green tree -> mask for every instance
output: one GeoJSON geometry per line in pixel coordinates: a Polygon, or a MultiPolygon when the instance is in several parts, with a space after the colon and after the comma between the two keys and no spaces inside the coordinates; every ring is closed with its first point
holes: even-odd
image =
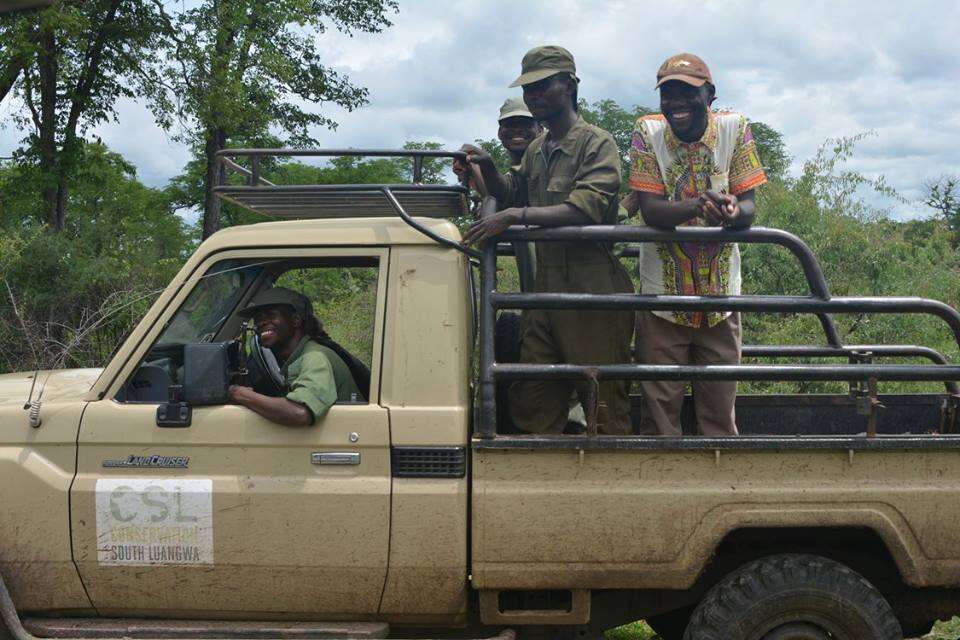
{"type": "Polygon", "coordinates": [[[480,139],[475,139],[474,144],[490,154],[498,170],[502,173],[506,173],[511,168],[511,159],[509,154],[502,145],[499,139],[490,139],[486,140],[480,139]]]}
{"type": "Polygon", "coordinates": [[[78,169],[84,132],[91,127],[115,117],[115,104],[119,97],[135,95],[135,89],[146,90],[157,80],[141,69],[141,61],[151,56],[158,44],[157,27],[159,16],[154,6],[137,0],[89,0],[84,3],[59,0],[44,10],[0,16],[0,40],[5,44],[0,53],[0,101],[9,94],[24,106],[14,114],[13,123],[27,134],[24,148],[15,153],[19,163],[37,166],[41,179],[38,190],[45,221],[51,230],[64,229],[71,176],[78,169]]]}
{"type": "Polygon", "coordinates": [[[757,150],[768,177],[772,180],[782,180],[786,178],[791,159],[786,150],[786,146],[781,133],[763,122],[753,121],[750,125],[751,131],[757,146],[757,150]]]}
{"type": "MultiPolygon", "coordinates": [[[[758,191],[758,221],[764,226],[785,229],[797,235],[810,246],[821,265],[832,295],[904,296],[911,295],[939,299],[955,306],[960,303],[960,261],[941,225],[923,221],[898,222],[873,205],[865,195],[869,190],[902,201],[883,179],[869,179],[846,166],[863,136],[827,141],[813,158],[804,163],[804,171],[797,179],[775,180],[758,191]]],[[[838,314],[833,317],[845,344],[917,344],[931,346],[955,360],[959,350],[953,336],[939,319],[913,315],[879,314],[838,314]]],[[[809,287],[795,259],[783,249],[766,245],[742,245],[744,293],[808,295],[809,287]]],[[[825,339],[817,319],[810,314],[743,314],[744,344],[824,344],[825,339]]],[[[742,386],[745,391],[785,392],[798,390],[805,392],[843,391],[843,384],[818,382],[814,383],[750,383],[742,386]]],[[[936,386],[910,383],[883,383],[884,391],[932,391],[936,386]]]]}
{"type": "Polygon", "coordinates": [[[923,203],[934,210],[937,216],[950,230],[953,236],[954,247],[960,243],[960,179],[956,176],[945,175],[933,180],[926,181],[924,188],[923,203]]]}
{"type": "Polygon", "coordinates": [[[305,108],[304,104],[334,103],[352,111],[366,102],[367,91],[350,83],[348,78],[323,64],[316,37],[332,27],[349,34],[358,31],[375,33],[390,25],[387,13],[397,9],[396,0],[270,0],[206,0],[165,20],[169,47],[167,57],[153,65],[165,77],[167,90],[150,94],[154,112],[160,124],[171,127],[178,118],[183,126],[179,137],[191,145],[204,164],[203,238],[216,231],[220,223],[220,205],[212,190],[217,178],[216,153],[238,139],[262,136],[273,130],[286,134],[285,143],[294,146],[316,144],[309,131],[312,126],[336,127],[336,123],[322,113],[305,108]]]}
{"type": "Polygon", "coordinates": [[[0,371],[41,366],[96,366],[102,363],[192,251],[195,243],[163,192],[143,185],[137,178],[132,165],[100,143],[85,143],[78,146],[78,166],[68,181],[70,217],[66,220],[65,233],[44,234],[43,213],[35,198],[44,177],[37,166],[14,164],[0,166],[0,364],[0,371]]]}
{"type": "Polygon", "coordinates": [[[629,154],[632,141],[632,135],[637,119],[642,116],[658,112],[649,108],[635,105],[629,109],[625,108],[612,99],[603,99],[590,104],[581,99],[578,105],[579,112],[586,121],[607,131],[611,134],[616,142],[621,155],[622,171],[622,191],[626,192],[630,169],[630,159],[629,154]]]}

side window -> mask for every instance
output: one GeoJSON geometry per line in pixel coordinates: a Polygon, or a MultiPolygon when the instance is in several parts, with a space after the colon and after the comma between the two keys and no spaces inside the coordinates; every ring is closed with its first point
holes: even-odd
{"type": "Polygon", "coordinates": [[[200,277],[191,293],[166,328],[158,340],[156,345],[168,345],[211,342],[234,311],[238,303],[257,277],[263,270],[263,265],[244,264],[240,261],[231,260],[218,263],[207,273],[200,277]]]}
{"type": "Polygon", "coordinates": [[[240,313],[258,294],[275,287],[290,289],[306,297],[318,322],[309,323],[308,337],[321,345],[330,358],[337,381],[350,390],[340,401],[366,403],[369,394],[378,292],[379,260],[375,257],[332,257],[308,259],[232,260],[218,263],[196,281],[191,292],[164,328],[117,397],[118,401],[157,403],[167,401],[169,385],[186,385],[191,378],[185,372],[185,346],[193,344],[236,342],[239,374],[231,382],[251,387],[264,395],[285,395],[285,371],[282,354],[260,346],[255,323],[240,313]]]}
{"type": "Polygon", "coordinates": [[[274,285],[294,290],[304,295],[311,301],[315,315],[320,320],[323,330],[333,339],[369,368],[372,363],[374,326],[377,298],[377,283],[379,270],[374,259],[373,266],[333,265],[319,265],[294,267],[279,274],[274,281],[274,285]]]}

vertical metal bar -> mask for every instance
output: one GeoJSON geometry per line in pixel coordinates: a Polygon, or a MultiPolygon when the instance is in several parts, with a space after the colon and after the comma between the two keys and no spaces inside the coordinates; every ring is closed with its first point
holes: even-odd
{"type": "Polygon", "coordinates": [[[257,186],[259,182],[260,178],[260,157],[257,153],[251,156],[251,165],[250,186],[257,186]]]}
{"type": "Polygon", "coordinates": [[[877,378],[872,377],[867,380],[867,386],[869,410],[866,433],[866,437],[871,438],[876,437],[877,433],[878,412],[883,407],[878,398],[878,393],[877,378]]]}
{"type": "MultiPolygon", "coordinates": [[[[485,242],[482,247],[480,289],[480,334],[479,338],[480,360],[480,401],[479,432],[480,438],[489,439],[496,436],[496,387],[492,369],[495,359],[494,340],[496,313],[491,300],[491,294],[497,289],[497,274],[496,270],[497,252],[497,240],[493,239],[485,242]]],[[[482,201],[479,212],[480,218],[496,213],[497,205],[495,198],[487,197],[482,201]]]]}
{"type": "Polygon", "coordinates": [[[598,376],[600,371],[596,368],[591,367],[587,368],[585,377],[588,385],[588,392],[584,407],[587,431],[587,436],[594,437],[598,435],[599,394],[599,383],[598,376]]]}

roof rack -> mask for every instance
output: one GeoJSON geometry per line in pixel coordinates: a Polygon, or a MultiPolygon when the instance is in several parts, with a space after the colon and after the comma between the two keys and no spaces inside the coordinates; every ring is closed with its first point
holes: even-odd
{"type": "Polygon", "coordinates": [[[424,161],[429,158],[445,158],[465,160],[465,153],[437,150],[283,149],[252,148],[248,149],[226,149],[217,153],[217,182],[213,190],[222,199],[260,214],[291,219],[365,217],[384,217],[398,215],[397,204],[411,216],[438,218],[454,218],[468,215],[468,189],[460,184],[422,184],[424,161]],[[412,182],[405,184],[322,184],[278,185],[261,177],[261,159],[265,157],[339,157],[343,156],[410,158],[412,165],[412,182]],[[238,174],[244,177],[246,184],[230,184],[229,174],[238,174]],[[249,168],[241,165],[237,160],[245,160],[249,168]]]}

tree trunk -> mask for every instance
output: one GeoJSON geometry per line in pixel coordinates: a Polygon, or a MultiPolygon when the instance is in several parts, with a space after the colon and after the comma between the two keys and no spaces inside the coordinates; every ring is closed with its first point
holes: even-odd
{"type": "Polygon", "coordinates": [[[226,146],[226,132],[220,128],[216,128],[207,131],[205,138],[206,177],[204,187],[204,202],[202,239],[206,239],[219,229],[220,222],[221,202],[212,189],[222,180],[224,171],[222,166],[218,167],[215,154],[226,146]]]}
{"type": "Polygon", "coordinates": [[[63,229],[62,209],[60,203],[57,164],[56,132],[57,122],[56,112],[57,106],[57,86],[58,65],[55,34],[51,28],[44,28],[40,38],[42,46],[38,56],[38,68],[40,80],[39,157],[42,180],[42,197],[46,219],[50,231],[58,232],[63,229]]]}

